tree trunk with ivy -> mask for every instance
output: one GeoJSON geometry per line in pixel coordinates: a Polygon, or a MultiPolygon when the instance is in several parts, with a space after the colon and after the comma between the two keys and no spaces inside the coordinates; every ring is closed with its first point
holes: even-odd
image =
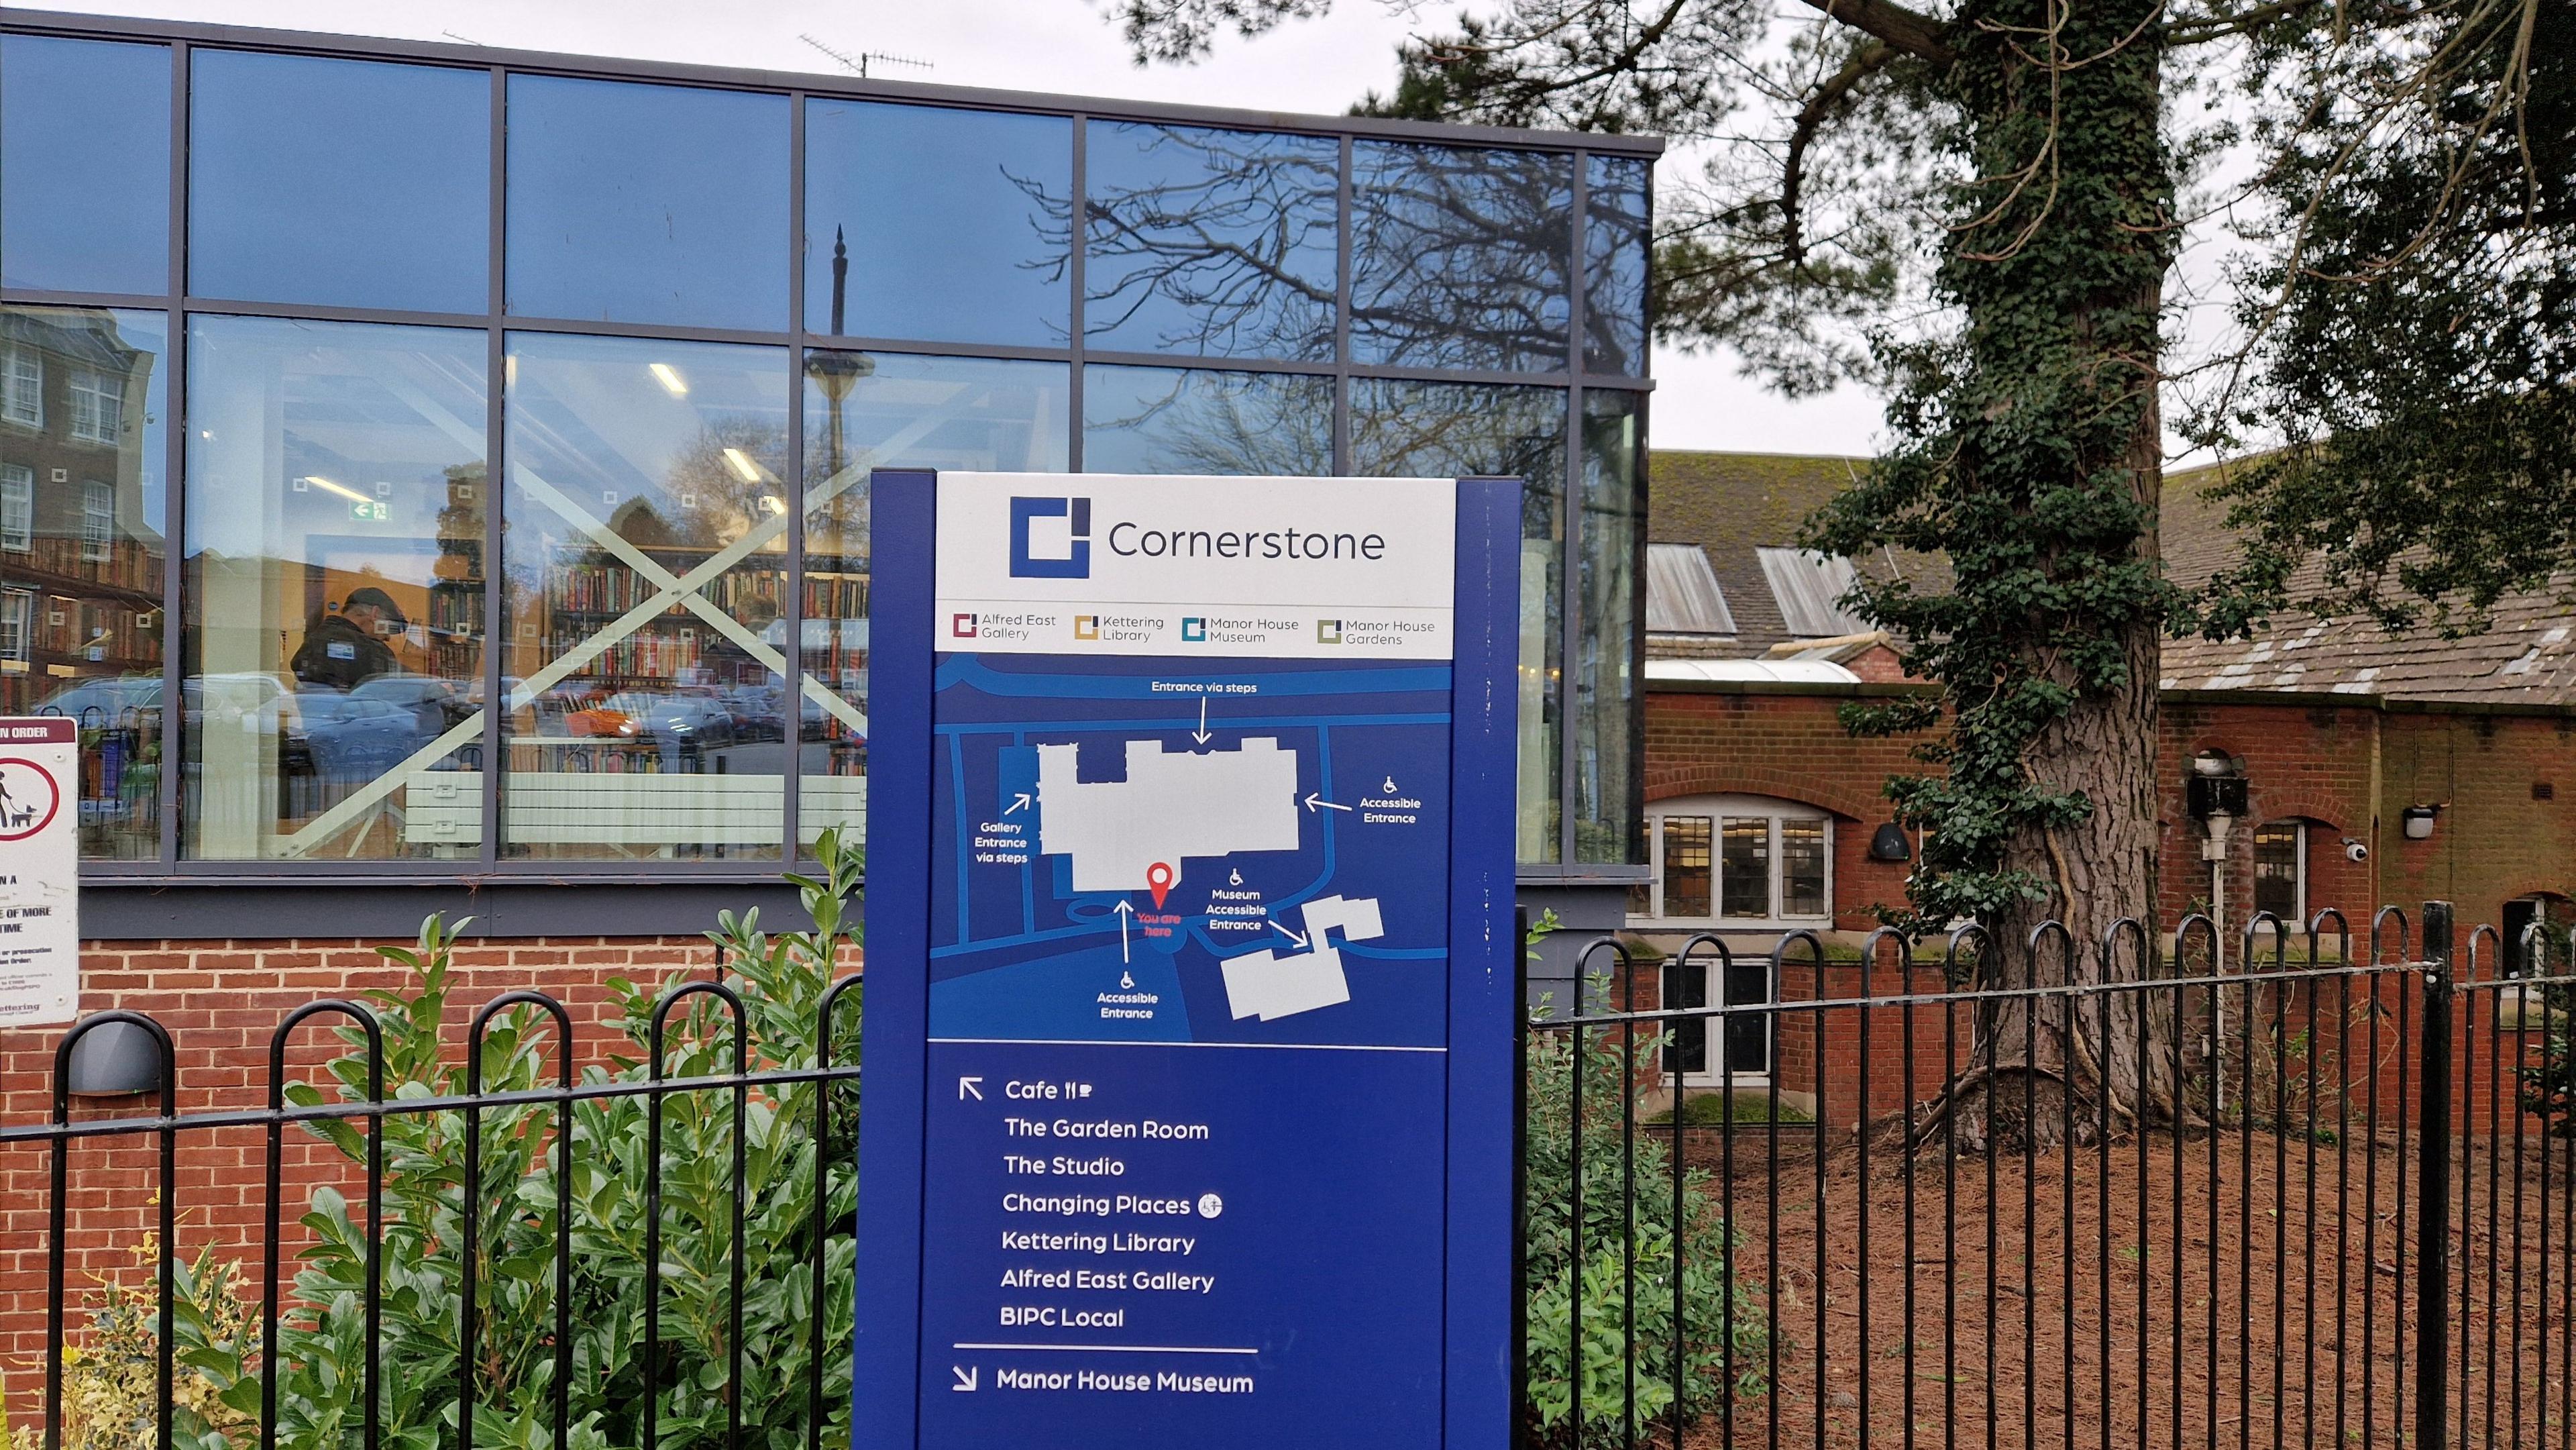
{"type": "MultiPolygon", "coordinates": [[[[1946,771],[1892,782],[1901,820],[1933,829],[1910,887],[1918,926],[1975,919],[1987,934],[1981,986],[2018,987],[2139,975],[2138,938],[2116,924],[2154,921],[2158,653],[2165,598],[2155,539],[2162,445],[2158,392],[2163,277],[2172,257],[2173,163],[2160,132],[2161,58],[2154,0],[2063,7],[2044,0],[1995,0],[1966,7],[1948,30],[1954,50],[1941,82],[1956,104],[1955,146],[1971,179],[1955,186],[1938,290],[1965,320],[1957,333],[1899,355],[1907,389],[1893,413],[1904,439],[1879,470],[1818,520],[1810,543],[1844,556],[1869,557],[1888,545],[1948,557],[1955,584],[1936,596],[1893,581],[1868,586],[1872,614],[1910,639],[1913,670],[1945,685],[1945,700],[1852,711],[1864,731],[1946,726],[1924,756],[1946,771]]],[[[1983,1012],[1973,1064],[1924,1119],[1963,1146],[2038,1146],[2167,1111],[2176,1100],[2172,1053],[2143,1054],[2144,994],[2004,1001],[1983,1012]]]]}

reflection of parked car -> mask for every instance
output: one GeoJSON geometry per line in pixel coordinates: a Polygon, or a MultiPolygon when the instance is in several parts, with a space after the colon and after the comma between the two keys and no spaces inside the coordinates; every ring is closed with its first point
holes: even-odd
{"type": "Polygon", "coordinates": [[[401,764],[423,743],[413,712],[382,700],[310,689],[297,697],[303,731],[316,773],[329,780],[369,781],[401,764]]]}
{"type": "Polygon", "coordinates": [[[392,675],[373,678],[360,683],[349,692],[349,698],[378,701],[408,713],[413,719],[420,742],[426,743],[462,721],[471,713],[454,681],[432,676],[392,675]]]}
{"type": "Polygon", "coordinates": [[[150,709],[159,706],[163,680],[156,674],[85,679],[61,688],[34,707],[33,713],[41,715],[57,714],[73,718],[87,728],[118,723],[127,709],[150,709]]]}
{"type": "Polygon", "coordinates": [[[601,708],[619,714],[634,724],[637,733],[649,735],[667,745],[709,747],[733,744],[735,737],[733,719],[724,702],[708,690],[662,694],[628,691],[611,696],[601,708]]]}
{"type": "Polygon", "coordinates": [[[723,694],[720,698],[730,717],[734,737],[738,740],[784,740],[786,729],[779,688],[774,686],[740,688],[723,694]]]}

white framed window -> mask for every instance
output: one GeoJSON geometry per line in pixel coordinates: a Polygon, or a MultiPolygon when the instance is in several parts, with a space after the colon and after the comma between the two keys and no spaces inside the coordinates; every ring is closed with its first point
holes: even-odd
{"type": "Polygon", "coordinates": [[[24,663],[28,658],[31,640],[35,595],[33,591],[18,589],[0,590],[0,659],[24,663]]]}
{"type": "Polygon", "coordinates": [[[84,484],[82,527],[82,559],[87,562],[105,562],[110,558],[115,524],[115,498],[113,486],[93,479],[84,484]]]}
{"type": "Polygon", "coordinates": [[[77,440],[112,445],[118,441],[122,425],[123,379],[116,375],[76,369],[70,376],[71,435],[77,440]]]}
{"type": "Polygon", "coordinates": [[[1649,805],[1647,815],[1650,878],[1631,891],[1630,920],[1639,926],[1786,928],[1831,920],[1833,820],[1818,808],[1778,798],[1733,795],[1678,798],[1649,805]]]}
{"type": "MultiPolygon", "coordinates": [[[[1687,1086],[1717,1086],[1725,1081],[1768,1080],[1775,1014],[1750,1013],[1728,1018],[1686,1018],[1674,1023],[1663,1050],[1665,1080],[1687,1086]]],[[[1667,1009],[1760,1003],[1772,1000],[1770,958],[1750,955],[1724,962],[1704,946],[1686,962],[1668,958],[1660,967],[1661,1006],[1667,1009]]]]}
{"type": "Polygon", "coordinates": [[[32,428],[43,427],[43,363],[38,353],[22,348],[13,348],[0,355],[0,419],[32,428]]]}
{"type": "Polygon", "coordinates": [[[2310,825],[2301,819],[2265,823],[2256,828],[2253,840],[2253,903],[2256,913],[2270,912],[2293,932],[2303,929],[2308,917],[2308,864],[2310,825]]]}
{"type": "Polygon", "coordinates": [[[30,468],[17,465],[0,465],[0,548],[24,553],[32,548],[33,498],[33,474],[30,468]]]}

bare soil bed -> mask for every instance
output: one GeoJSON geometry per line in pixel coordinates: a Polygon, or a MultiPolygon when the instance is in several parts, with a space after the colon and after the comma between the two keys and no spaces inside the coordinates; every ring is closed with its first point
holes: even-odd
{"type": "MultiPolygon", "coordinates": [[[[1755,1304],[1776,1314],[1774,1342],[1747,1369],[1774,1387],[1692,1427],[1686,1445],[2067,1447],[2364,1447],[2415,1444],[2419,1170],[2413,1144],[2315,1141],[2255,1131],[2125,1142],[2024,1158],[1952,1157],[1936,1145],[1913,1158],[1875,1145],[1867,1165],[1847,1132],[1819,1157],[1815,1134],[1738,1132],[1729,1201],[1740,1242],[1734,1271],[1755,1304]]],[[[2575,1446],[2576,1184],[2565,1148],[2504,1140],[2454,1155],[2446,1400],[2453,1447],[2575,1446]]],[[[1689,1158],[1719,1176],[1718,1155],[1693,1142],[1689,1158]]],[[[1638,1443],[1671,1444],[1668,1432],[1641,1429],[1638,1443]]]]}

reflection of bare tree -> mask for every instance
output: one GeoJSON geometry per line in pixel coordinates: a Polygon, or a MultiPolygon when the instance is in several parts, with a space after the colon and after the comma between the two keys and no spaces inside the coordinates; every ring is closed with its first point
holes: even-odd
{"type": "Polygon", "coordinates": [[[1533,371],[1563,368],[1567,342],[1572,197],[1570,157],[1542,153],[1367,142],[1355,146],[1351,333],[1355,357],[1409,365],[1533,371]]]}
{"type": "MultiPolygon", "coordinates": [[[[1316,360],[1334,356],[1337,162],[1331,141],[1288,135],[1097,123],[1090,130],[1084,332],[1098,347],[1316,360]]],[[[1573,161],[1564,154],[1361,141],[1354,150],[1351,332],[1356,359],[1409,365],[1528,371],[1562,370],[1568,344],[1573,161]]],[[[1645,197],[1642,166],[1593,209],[1595,272],[1613,279],[1585,341],[1598,369],[1631,372],[1643,347],[1641,287],[1625,288],[1621,276],[1643,277],[1645,197]]],[[[1070,255],[1072,203],[1026,178],[1012,178],[1037,208],[1045,254],[1024,264],[1053,275],[1070,255]]]]}
{"type": "Polygon", "coordinates": [[[1552,389],[1374,381],[1355,383],[1351,427],[1352,471],[1365,476],[1520,477],[1529,485],[1524,496],[1524,537],[1551,538],[1556,530],[1556,503],[1564,478],[1565,394],[1552,389]]]}
{"type": "Polygon", "coordinates": [[[1585,233],[1587,295],[1582,341],[1586,370],[1610,375],[1641,376],[1647,371],[1646,296],[1650,233],[1650,165],[1640,159],[1596,156],[1592,160],[1585,233]]]}
{"type": "MultiPolygon", "coordinates": [[[[1137,348],[1219,355],[1328,358],[1334,348],[1337,146],[1321,138],[1138,125],[1095,124],[1090,131],[1092,178],[1086,211],[1086,335],[1137,348]]],[[[1060,219],[1066,208],[1040,199],[1060,219]]]]}
{"type": "Polygon", "coordinates": [[[1196,371],[1168,373],[1121,369],[1115,374],[1154,380],[1119,416],[1093,415],[1086,423],[1086,434],[1134,433],[1144,440],[1141,464],[1151,472],[1273,476],[1324,476],[1332,473],[1332,380],[1298,375],[1196,371]]]}
{"type": "MultiPolygon", "coordinates": [[[[788,490],[781,480],[786,451],[784,426],[748,416],[718,416],[703,423],[698,437],[678,452],[669,466],[664,487],[676,535],[670,542],[715,548],[730,543],[785,512],[788,490]]],[[[766,548],[783,553],[785,536],[782,528],[766,548]]]]}

